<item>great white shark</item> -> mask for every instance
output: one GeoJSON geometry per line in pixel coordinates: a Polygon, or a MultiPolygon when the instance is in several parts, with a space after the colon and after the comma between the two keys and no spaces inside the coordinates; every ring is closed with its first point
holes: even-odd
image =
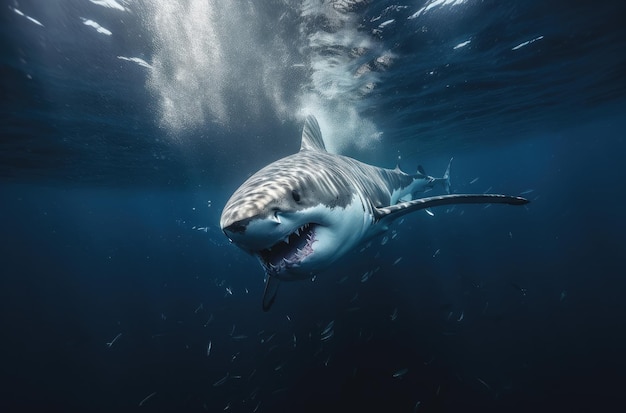
{"type": "Polygon", "coordinates": [[[254,174],[235,191],[225,205],[220,220],[221,229],[232,242],[245,251],[257,257],[265,271],[266,283],[263,300],[263,308],[266,312],[273,304],[280,282],[307,279],[328,268],[337,260],[363,242],[387,230],[391,222],[411,212],[437,206],[455,204],[497,203],[515,205],[522,205],[529,202],[526,198],[496,194],[450,194],[450,163],[442,179],[426,175],[420,166],[416,174],[407,174],[398,168],[386,169],[366,164],[345,156],[329,153],[326,149],[317,119],[308,115],[303,128],[300,151],[269,164],[254,174]],[[440,184],[449,194],[422,198],[416,197],[433,187],[440,184]]]}

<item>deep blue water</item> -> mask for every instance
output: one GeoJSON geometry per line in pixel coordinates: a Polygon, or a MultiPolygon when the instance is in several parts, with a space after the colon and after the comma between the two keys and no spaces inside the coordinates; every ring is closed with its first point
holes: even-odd
{"type": "Polygon", "coordinates": [[[186,411],[281,412],[356,411],[435,412],[622,411],[624,405],[626,292],[622,257],[626,252],[623,157],[626,152],[626,29],[621,2],[500,1],[334,2],[120,1],[5,1],[0,12],[0,121],[0,187],[2,355],[1,411],[186,411]],[[263,274],[258,262],[227,242],[218,225],[222,206],[239,184],[263,165],[297,151],[304,115],[316,114],[330,149],[376,165],[413,171],[419,164],[438,177],[453,155],[452,191],[523,194],[532,201],[527,207],[484,206],[443,207],[411,215],[316,279],[283,285],[271,312],[261,312],[263,274]],[[322,341],[322,333],[332,320],[334,336],[322,341]]]}

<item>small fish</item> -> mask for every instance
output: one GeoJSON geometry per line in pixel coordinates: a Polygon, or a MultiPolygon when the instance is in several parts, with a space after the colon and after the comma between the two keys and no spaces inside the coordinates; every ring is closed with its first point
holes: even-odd
{"type": "Polygon", "coordinates": [[[510,232],[508,233],[511,240],[513,237],[512,232],[508,231],[510,232]]]}
{"type": "Polygon", "coordinates": [[[213,314],[210,314],[210,316],[206,323],[205,322],[204,327],[206,327],[212,322],[214,318],[213,314]]]}
{"type": "Polygon", "coordinates": [[[535,191],[533,190],[535,189],[528,189],[519,193],[521,194],[519,195],[524,195],[529,194],[535,191]]]}
{"type": "Polygon", "coordinates": [[[441,250],[442,249],[437,249],[433,255],[433,258],[437,257],[439,254],[441,250]]]}
{"type": "Polygon", "coordinates": [[[233,293],[231,287],[226,287],[226,295],[233,295],[233,293]]]}
{"type": "Polygon", "coordinates": [[[114,343],[122,336],[122,333],[118,333],[112,341],[107,343],[106,344],[108,348],[111,348],[114,343]]]}
{"type": "Polygon", "coordinates": [[[272,333],[268,338],[263,338],[261,339],[261,343],[268,343],[272,340],[276,333],[272,333]]]}
{"type": "Polygon", "coordinates": [[[228,372],[224,377],[213,384],[213,387],[217,387],[222,385],[229,379],[230,375],[228,372]]]}
{"type": "Polygon", "coordinates": [[[145,397],[139,404],[139,407],[141,407],[144,403],[157,394],[158,393],[154,392],[145,397]]]}
{"type": "Polygon", "coordinates": [[[391,319],[391,321],[395,321],[397,317],[398,313],[398,308],[396,307],[390,317],[391,319]]]}
{"type": "Polygon", "coordinates": [[[433,217],[435,214],[429,209],[425,209],[425,211],[429,216],[433,217]]]}
{"type": "Polygon", "coordinates": [[[486,190],[484,191],[484,195],[485,194],[491,191],[492,190],[492,186],[491,186],[486,190]]]}
{"type": "Polygon", "coordinates": [[[400,257],[398,258],[394,261],[392,265],[397,265],[403,258],[404,257],[400,257]]]}
{"type": "Polygon", "coordinates": [[[331,330],[325,334],[322,335],[320,339],[321,341],[325,341],[333,337],[334,335],[334,330],[331,330]]]}
{"type": "Polygon", "coordinates": [[[232,339],[235,341],[239,341],[244,340],[248,338],[248,336],[246,335],[240,334],[242,335],[238,335],[232,336],[232,339]]]}
{"type": "Polygon", "coordinates": [[[421,404],[421,401],[417,401],[414,407],[413,411],[414,413],[417,412],[417,411],[421,404]]]}
{"type": "Polygon", "coordinates": [[[384,236],[381,241],[381,245],[383,245],[387,244],[387,243],[389,240],[388,236],[384,236]]]}
{"type": "Polygon", "coordinates": [[[401,378],[408,373],[408,368],[403,368],[393,373],[392,377],[395,378],[401,378]]]}
{"type": "Polygon", "coordinates": [[[200,305],[195,309],[194,313],[197,314],[198,312],[199,311],[203,309],[203,305],[201,302],[200,305]]]}
{"type": "Polygon", "coordinates": [[[490,391],[492,391],[492,389],[485,381],[478,377],[476,377],[477,380],[490,391]]]}
{"type": "Polygon", "coordinates": [[[361,282],[363,283],[367,282],[370,277],[372,274],[372,272],[370,271],[368,271],[364,273],[361,278],[361,282]]]}
{"type": "Polygon", "coordinates": [[[231,338],[233,336],[235,329],[236,325],[234,324],[233,324],[230,334],[231,338]]]}
{"type": "Polygon", "coordinates": [[[334,319],[327,324],[325,328],[322,332],[321,334],[324,335],[331,331],[333,329],[334,325],[334,319]]]}
{"type": "Polygon", "coordinates": [[[479,179],[479,177],[476,177],[470,181],[470,184],[472,184],[476,183],[479,179]]]}
{"type": "Polygon", "coordinates": [[[567,295],[567,291],[565,290],[563,290],[560,294],[560,300],[558,300],[562,302],[565,299],[567,295]]]}
{"type": "Polygon", "coordinates": [[[212,347],[212,343],[210,340],[207,347],[207,354],[206,352],[207,357],[210,356],[211,351],[212,347]]]}
{"type": "Polygon", "coordinates": [[[458,319],[457,318],[457,322],[461,322],[464,318],[464,311],[462,311],[458,319]]]}

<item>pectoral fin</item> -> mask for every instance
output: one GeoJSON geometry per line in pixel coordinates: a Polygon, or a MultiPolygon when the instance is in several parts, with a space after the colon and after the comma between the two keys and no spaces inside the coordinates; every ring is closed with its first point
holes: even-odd
{"type": "Polygon", "coordinates": [[[262,305],[263,311],[269,311],[275,300],[278,289],[280,284],[280,280],[268,274],[266,276],[266,283],[263,296],[263,300],[262,305]]]}

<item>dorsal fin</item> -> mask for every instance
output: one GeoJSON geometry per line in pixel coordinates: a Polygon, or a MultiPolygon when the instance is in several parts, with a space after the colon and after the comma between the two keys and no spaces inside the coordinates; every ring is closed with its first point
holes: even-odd
{"type": "Polygon", "coordinates": [[[313,115],[309,115],[306,119],[303,130],[302,135],[301,147],[300,150],[326,151],[320,128],[318,123],[316,119],[313,115]]]}
{"type": "Polygon", "coordinates": [[[402,156],[398,155],[396,165],[394,169],[395,172],[397,172],[401,173],[402,172],[401,167],[401,157],[402,156]]]}
{"type": "Polygon", "coordinates": [[[423,175],[426,175],[425,171],[422,165],[418,165],[417,170],[417,172],[423,175]]]}

